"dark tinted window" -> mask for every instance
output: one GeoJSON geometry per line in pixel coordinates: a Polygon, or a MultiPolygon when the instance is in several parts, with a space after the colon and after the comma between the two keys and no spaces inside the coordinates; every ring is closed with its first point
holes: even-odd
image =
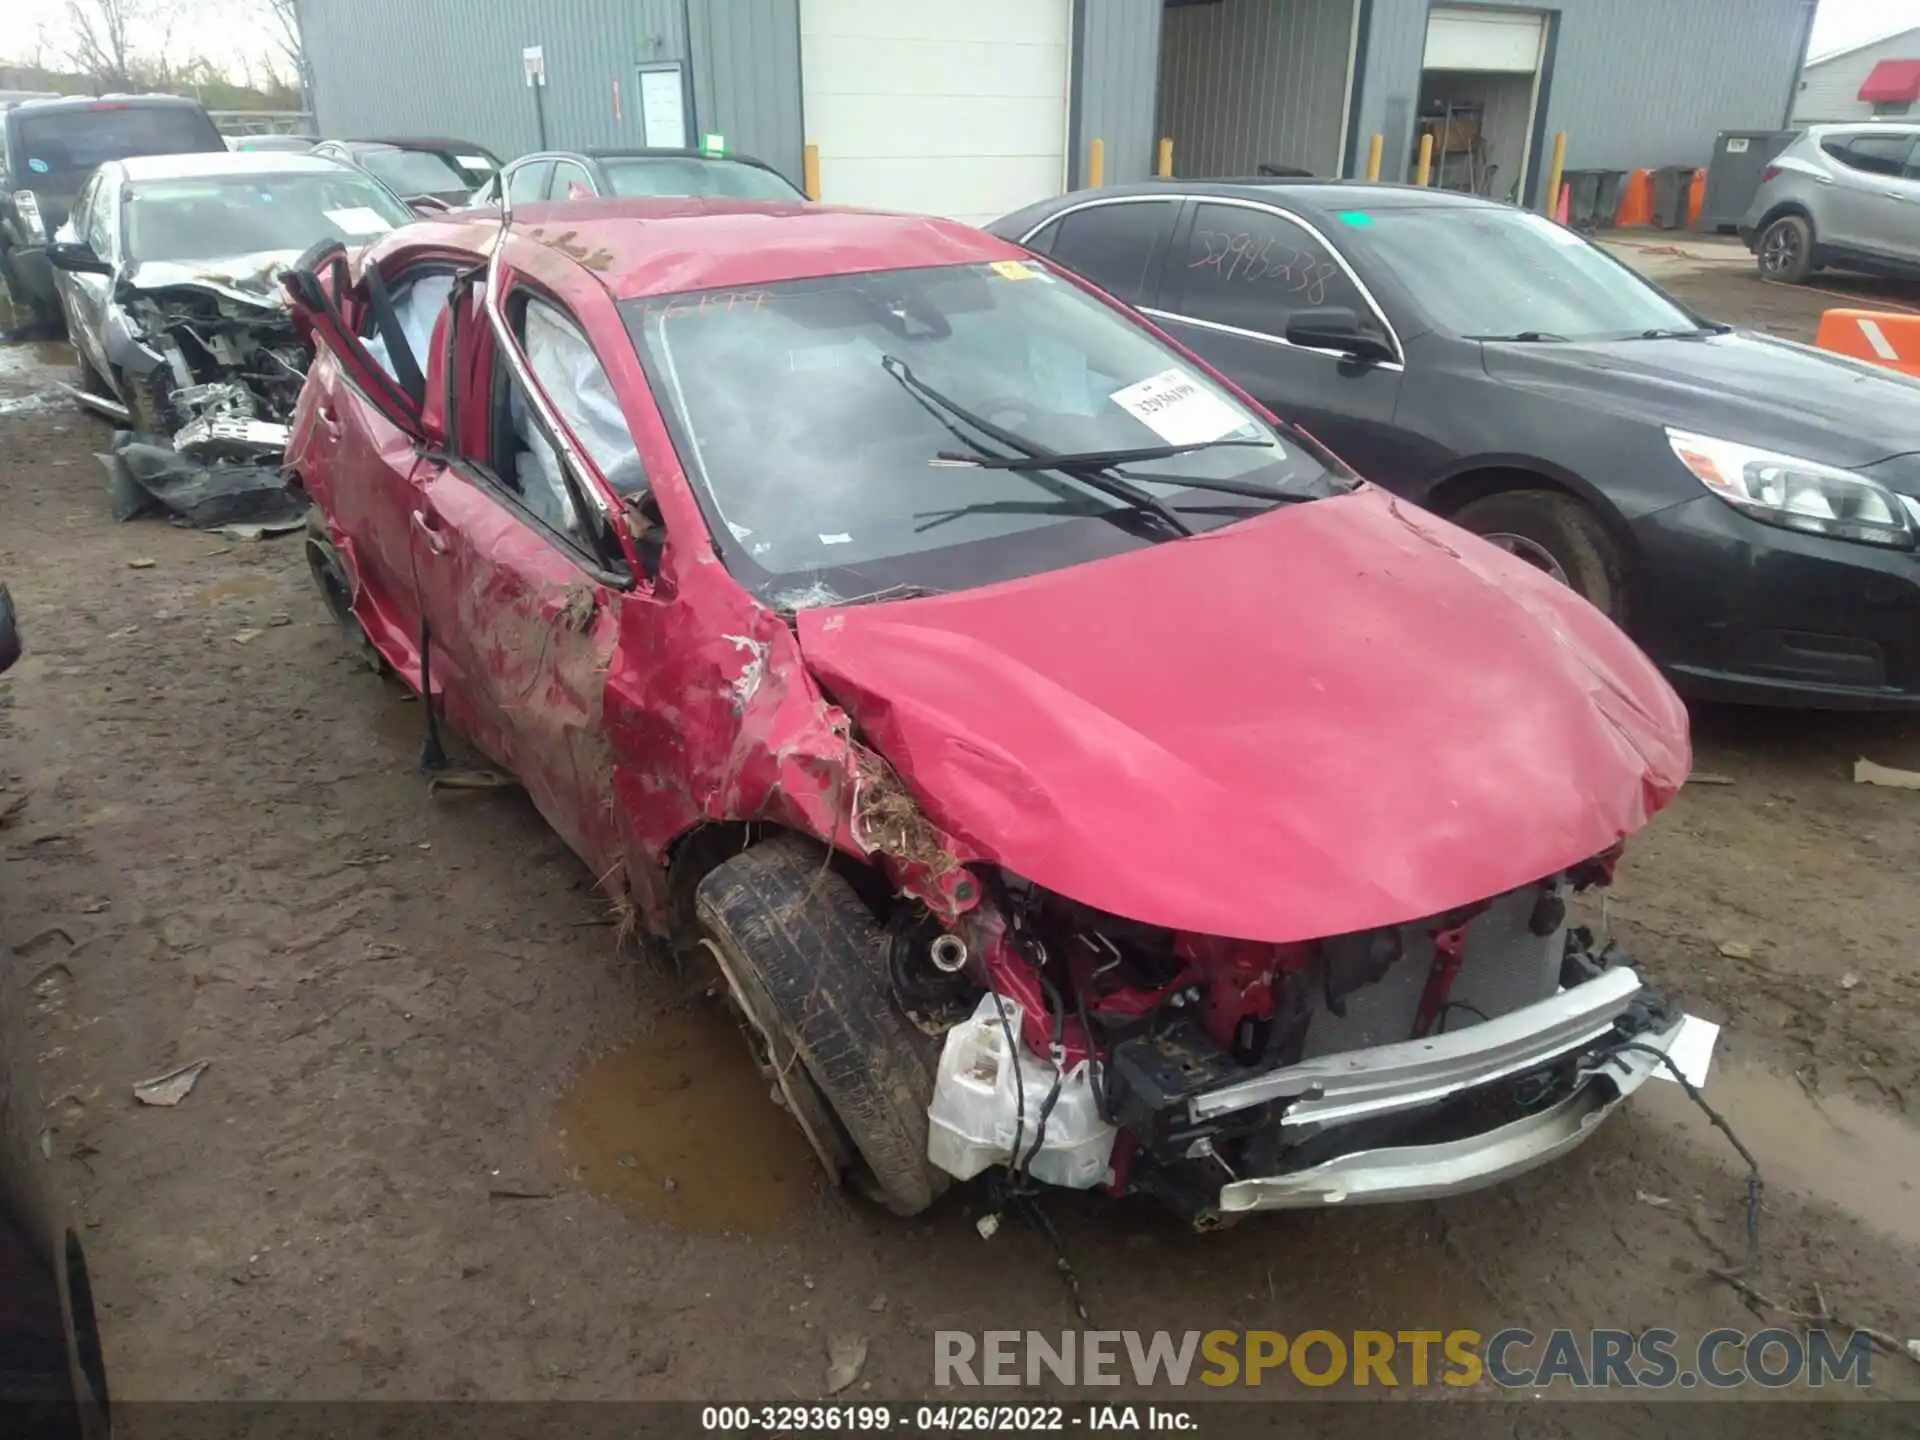
{"type": "Polygon", "coordinates": [[[14,151],[20,182],[31,185],[33,176],[88,171],[107,161],[140,155],[224,151],[224,143],[203,112],[181,106],[107,106],[16,116],[14,151]]]}
{"type": "Polygon", "coordinates": [[[554,168],[552,162],[540,162],[527,165],[512,172],[508,184],[508,199],[516,205],[544,199],[547,178],[554,168]]]}
{"type": "Polygon", "coordinates": [[[1869,174],[1898,176],[1915,144],[1911,133],[1832,135],[1821,142],[1824,152],[1851,168],[1869,174]]]}
{"type": "Polygon", "coordinates": [[[1116,297],[1133,304],[1143,303],[1155,252],[1171,229],[1177,210],[1176,202],[1168,200],[1097,205],[1068,214],[1059,220],[1047,254],[1089,279],[1116,297]]]}
{"type": "Polygon", "coordinates": [[[1170,262],[1164,292],[1172,297],[1171,308],[1183,315],[1283,337],[1288,320],[1297,312],[1325,307],[1349,307],[1365,325],[1372,315],[1362,296],[1327,248],[1297,224],[1267,211],[1202,203],[1197,208],[1193,224],[1179,253],[1170,262]]]}

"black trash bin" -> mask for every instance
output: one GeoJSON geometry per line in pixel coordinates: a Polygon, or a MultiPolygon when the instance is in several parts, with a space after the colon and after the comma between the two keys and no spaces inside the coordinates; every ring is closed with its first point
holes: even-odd
{"type": "Polygon", "coordinates": [[[1581,231],[1613,226],[1623,191],[1627,172],[1623,170],[1564,170],[1563,181],[1570,188],[1567,224],[1581,231]]]}
{"type": "Polygon", "coordinates": [[[1686,228],[1689,202],[1695,169],[1690,166],[1669,166],[1654,170],[1653,177],[1652,219],[1657,227],[1666,230],[1686,228]]]}

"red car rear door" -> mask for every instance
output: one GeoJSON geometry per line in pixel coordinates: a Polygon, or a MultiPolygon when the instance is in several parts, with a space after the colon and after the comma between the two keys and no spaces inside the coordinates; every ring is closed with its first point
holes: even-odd
{"type": "Polygon", "coordinates": [[[492,331],[460,309],[456,430],[444,460],[425,471],[411,525],[418,601],[431,649],[431,667],[454,723],[520,780],[543,815],[604,882],[624,855],[614,809],[613,763],[604,727],[604,686],[618,631],[618,610],[632,584],[625,530],[594,473],[612,482],[638,470],[637,454],[605,375],[580,327],[550,301],[510,289],[504,302],[517,353],[504,354],[492,331]],[[555,411],[552,424],[530,392],[545,372],[541,391],[555,411]]]}
{"type": "Polygon", "coordinates": [[[373,646],[417,689],[420,679],[418,646],[420,626],[409,538],[416,486],[423,477],[425,371],[429,368],[431,341],[461,261],[449,255],[413,251],[389,256],[350,287],[332,256],[301,262],[310,279],[291,283],[296,307],[311,325],[320,349],[303,399],[291,458],[328,521],[330,538],[345,557],[354,581],[353,610],[373,646]],[[376,289],[385,324],[373,313],[376,289]]]}

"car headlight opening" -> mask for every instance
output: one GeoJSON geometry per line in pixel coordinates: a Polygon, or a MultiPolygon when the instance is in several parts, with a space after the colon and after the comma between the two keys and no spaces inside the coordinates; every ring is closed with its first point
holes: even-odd
{"type": "Polygon", "coordinates": [[[1667,428],[1666,434],[1674,454],[1714,495],[1757,520],[1783,528],[1855,542],[1902,549],[1915,549],[1917,536],[1914,507],[1878,482],[1844,469],[1735,442],[1667,428]]]}

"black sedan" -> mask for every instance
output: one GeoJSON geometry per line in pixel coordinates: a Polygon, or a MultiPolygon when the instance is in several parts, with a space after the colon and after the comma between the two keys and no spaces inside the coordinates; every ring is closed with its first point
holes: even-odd
{"type": "Polygon", "coordinates": [[[1166,182],[1072,194],[1015,212],[988,228],[1046,255],[1144,312],[1276,412],[1309,428],[1361,472],[1555,575],[1623,624],[1685,694],[1698,698],[1831,707],[1920,707],[1920,381],[1703,319],[1570,230],[1525,211],[1450,192],[1352,182],[1259,183],[1166,182]]]}

